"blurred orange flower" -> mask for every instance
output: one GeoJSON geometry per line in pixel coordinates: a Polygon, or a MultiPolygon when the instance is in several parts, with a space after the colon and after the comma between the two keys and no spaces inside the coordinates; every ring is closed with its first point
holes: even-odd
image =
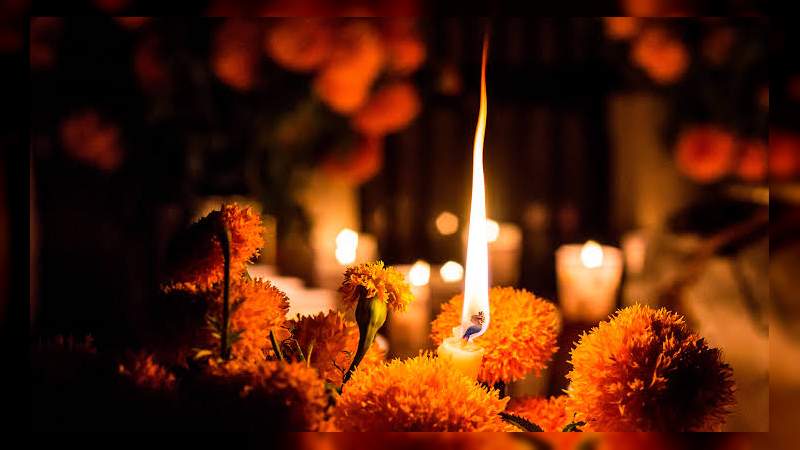
{"type": "Polygon", "coordinates": [[[55,45],[63,27],[63,19],[58,17],[35,17],[30,19],[30,31],[29,52],[31,69],[46,69],[50,68],[55,64],[56,56],[55,45]]]}
{"type": "MultiPolygon", "coordinates": [[[[523,378],[532,371],[538,373],[545,368],[557,349],[556,340],[560,327],[560,314],[553,304],[524,290],[518,290],[508,287],[492,287],[490,291],[490,324],[486,332],[475,340],[486,350],[478,376],[479,380],[490,384],[515,381],[523,378]]],[[[458,294],[442,305],[440,313],[432,323],[431,337],[436,345],[452,335],[453,328],[460,325],[462,312],[463,294],[458,294]]]]}
{"type": "Polygon", "coordinates": [[[111,172],[115,170],[121,165],[123,158],[123,152],[119,140],[119,128],[115,125],[109,123],[102,120],[96,111],[88,110],[72,114],[62,121],[60,128],[61,143],[65,152],[71,157],[76,160],[105,172],[111,172]]]}
{"type": "Polygon", "coordinates": [[[259,44],[261,40],[261,30],[258,24],[244,19],[227,19],[215,33],[211,61],[214,73],[221,81],[235,89],[242,91],[250,90],[255,84],[259,73],[259,59],[260,55],[259,44]]]}
{"type": "Polygon", "coordinates": [[[280,20],[267,32],[264,42],[265,52],[280,65],[290,70],[301,72],[307,72],[315,69],[325,62],[330,53],[333,34],[330,23],[324,19],[309,19],[294,18],[280,20]]]}
{"type": "Polygon", "coordinates": [[[362,136],[359,140],[356,147],[342,156],[335,154],[330,155],[322,164],[322,169],[332,177],[344,181],[353,185],[359,185],[367,181],[376,175],[382,167],[383,163],[383,139],[378,137],[362,136]]]}
{"type": "MultiPolygon", "coordinates": [[[[356,352],[358,344],[359,332],[356,323],[346,320],[343,313],[331,310],[326,313],[321,312],[314,316],[300,316],[287,322],[287,327],[291,330],[292,336],[299,344],[311,366],[318,369],[322,378],[338,386],[342,384],[343,373],[349,367],[356,352]]],[[[375,341],[361,362],[360,367],[367,367],[382,363],[385,355],[380,349],[379,344],[375,341]]]]}
{"type": "Polygon", "coordinates": [[[634,42],[631,49],[631,57],[634,64],[642,68],[656,82],[660,84],[672,84],[681,78],[689,66],[689,55],[683,43],[662,27],[650,27],[644,29],[634,42]]]}
{"type": "Polygon", "coordinates": [[[420,109],[420,100],[415,88],[411,83],[402,81],[394,82],[379,89],[361,109],[353,116],[352,123],[355,129],[368,136],[379,136],[398,131],[407,126],[409,122],[415,118],[420,109]]]}
{"type": "Polygon", "coordinates": [[[507,406],[506,411],[523,417],[542,428],[546,432],[561,432],[568,423],[572,422],[572,415],[567,412],[567,397],[563,395],[559,396],[546,398],[540,397],[517,397],[512,399],[507,406]]]}
{"type": "Polygon", "coordinates": [[[735,154],[735,137],[727,131],[712,125],[699,125],[685,130],[681,133],[676,144],[676,164],[680,171],[694,180],[701,183],[708,183],[716,181],[727,175],[732,168],[735,154]]]}
{"type": "Polygon", "coordinates": [[[163,93],[169,86],[170,82],[170,78],[161,53],[159,40],[155,35],[151,35],[144,38],[138,43],[134,52],[134,70],[139,84],[143,90],[152,93],[163,93]]]}
{"type": "Polygon", "coordinates": [[[397,74],[406,75],[416,71],[425,60],[426,56],[426,48],[419,34],[415,29],[415,24],[413,20],[405,19],[389,19],[382,22],[387,50],[387,63],[389,70],[397,74]]]}
{"type": "Polygon", "coordinates": [[[169,254],[167,265],[167,282],[161,287],[165,291],[184,291],[194,293],[207,290],[223,279],[224,260],[218,234],[222,225],[226,226],[231,233],[230,251],[231,257],[231,279],[235,280],[244,272],[246,264],[259,253],[264,244],[264,229],[261,222],[261,216],[250,207],[243,207],[235,203],[222,205],[220,209],[213,211],[192,225],[179,236],[169,254]]]}
{"type": "Polygon", "coordinates": [[[365,102],[371,84],[380,72],[385,57],[383,44],[377,32],[371,23],[361,20],[352,20],[341,26],[334,36],[330,57],[328,61],[323,67],[314,82],[314,87],[317,94],[330,108],[339,113],[348,114],[358,109],[365,102]]]}
{"type": "Polygon", "coordinates": [[[588,333],[584,333],[571,353],[572,371],[566,375],[570,382],[567,392],[569,408],[577,412],[579,418],[586,421],[594,431],[708,431],[720,429],[734,404],[732,368],[722,361],[721,351],[708,346],[702,338],[691,331],[682,317],[663,308],[658,310],[636,304],[619,311],[607,321],[602,322],[588,333]]]}
{"type": "Polygon", "coordinates": [[[727,27],[723,27],[712,30],[704,39],[702,45],[702,53],[704,58],[713,65],[718,66],[724,64],[728,59],[736,40],[736,35],[734,29],[727,27]]]}
{"type": "Polygon", "coordinates": [[[750,182],[757,182],[762,181],[766,178],[767,170],[767,152],[766,145],[762,142],[758,140],[749,140],[743,143],[743,147],[740,155],[736,172],[741,179],[750,182]]]}
{"type": "Polygon", "coordinates": [[[769,136],[768,164],[769,168],[770,178],[777,181],[784,181],[795,177],[800,169],[800,136],[794,133],[778,130],[771,130],[769,136]]]}
{"type": "Polygon", "coordinates": [[[605,33],[608,37],[615,40],[624,40],[629,39],[635,36],[639,30],[641,23],[640,19],[636,17],[603,17],[605,33]]]}

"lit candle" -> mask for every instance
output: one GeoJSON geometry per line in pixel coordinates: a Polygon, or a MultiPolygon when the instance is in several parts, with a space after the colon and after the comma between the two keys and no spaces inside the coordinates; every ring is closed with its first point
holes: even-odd
{"type": "Polygon", "coordinates": [[[561,246],[556,253],[556,266],[560,306],[565,318],[574,321],[593,322],[604,319],[612,312],[616,304],[616,295],[620,284],[623,269],[622,252],[615,247],[603,246],[592,240],[584,244],[570,244],[561,246]]]}
{"type": "Polygon", "coordinates": [[[472,190],[468,234],[464,297],[461,326],[453,328],[453,336],[444,340],[437,350],[439,357],[448,361],[451,367],[461,372],[472,379],[476,380],[485,350],[472,340],[485,333],[490,321],[489,299],[488,248],[487,223],[485,204],[485,190],[483,164],[483,147],[487,109],[486,84],[485,80],[488,45],[488,35],[484,35],[482,59],[480,104],[478,122],[476,128],[473,151],[472,190]]]}

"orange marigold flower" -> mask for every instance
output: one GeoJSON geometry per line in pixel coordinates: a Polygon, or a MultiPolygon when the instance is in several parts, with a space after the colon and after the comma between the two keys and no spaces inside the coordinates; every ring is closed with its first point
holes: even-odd
{"type": "Polygon", "coordinates": [[[226,362],[213,364],[208,367],[208,377],[202,390],[212,395],[221,395],[220,406],[233,415],[236,428],[273,429],[282,429],[286,431],[316,431],[324,423],[325,413],[328,406],[328,397],[324,382],[317,374],[317,370],[302,363],[288,363],[281,361],[270,361],[244,362],[233,360],[226,362]],[[270,423],[263,423],[265,417],[271,419],[270,423]],[[230,409],[231,402],[236,406],[230,409]]]}
{"type": "Polygon", "coordinates": [[[426,48],[419,34],[415,29],[414,21],[407,19],[388,19],[382,25],[385,35],[385,42],[387,50],[387,63],[389,70],[395,73],[403,75],[407,75],[417,70],[425,60],[426,56],[426,48]]]}
{"type": "Polygon", "coordinates": [[[727,131],[711,125],[702,125],[684,130],[680,135],[676,144],[676,162],[678,169],[697,182],[708,183],[716,181],[728,174],[731,169],[735,154],[735,137],[727,131]]]}
{"type": "MultiPolygon", "coordinates": [[[[321,312],[314,316],[299,316],[295,319],[288,321],[287,326],[291,331],[293,337],[299,344],[311,366],[318,369],[321,377],[325,380],[338,386],[342,384],[344,372],[350,365],[357,349],[359,336],[358,328],[355,322],[346,320],[343,313],[331,310],[326,313],[321,312]]],[[[360,363],[360,367],[374,366],[383,362],[385,356],[377,343],[373,343],[370,349],[360,363]]]]}
{"type": "MultiPolygon", "coordinates": [[[[486,350],[478,376],[479,380],[492,384],[500,381],[507,382],[523,379],[531,370],[538,373],[545,368],[557,349],[556,341],[560,326],[560,316],[558,310],[552,303],[536,297],[529,292],[508,287],[494,287],[489,290],[490,306],[490,323],[485,333],[475,341],[486,350]]],[[[432,324],[432,339],[438,346],[444,339],[452,336],[452,329],[460,325],[463,301],[463,294],[459,294],[442,305],[441,311],[432,324]]]]}
{"type": "Polygon", "coordinates": [[[371,84],[379,73],[384,61],[384,50],[382,42],[377,32],[371,24],[360,20],[354,20],[343,25],[335,34],[329,59],[323,67],[314,82],[314,89],[319,96],[330,108],[339,113],[348,114],[357,110],[365,101],[371,84]]]}
{"type": "Polygon", "coordinates": [[[345,386],[331,418],[339,429],[350,432],[369,431],[504,431],[510,429],[499,416],[509,399],[500,399],[496,390],[488,391],[442,361],[428,354],[423,354],[417,357],[401,361],[397,359],[375,367],[359,367],[345,386]]]}
{"type": "Polygon", "coordinates": [[[323,19],[300,19],[295,18],[278,21],[269,31],[264,39],[264,47],[267,54],[280,65],[290,70],[301,72],[307,72],[315,69],[325,62],[330,52],[333,31],[327,21],[323,19]]]}
{"type": "Polygon", "coordinates": [[[164,367],[154,361],[152,354],[147,354],[142,352],[138,352],[133,354],[128,355],[126,359],[118,365],[118,372],[125,377],[130,379],[135,385],[141,388],[156,391],[171,391],[174,389],[176,380],[174,375],[164,367]]]}
{"type": "Polygon", "coordinates": [[[772,179],[781,181],[789,179],[795,176],[800,168],[800,136],[793,133],[776,130],[770,131],[769,140],[768,163],[770,176],[772,179]]]}
{"type": "Polygon", "coordinates": [[[618,311],[610,320],[602,322],[588,333],[584,333],[571,353],[572,370],[566,377],[571,381],[567,391],[569,398],[568,405],[596,431],[690,431],[719,429],[734,402],[733,391],[732,369],[722,361],[720,350],[708,347],[702,338],[691,331],[682,317],[663,308],[658,310],[639,305],[635,305],[618,311]]]}
{"type": "Polygon", "coordinates": [[[374,177],[379,172],[383,165],[383,138],[374,136],[361,136],[354,148],[343,155],[332,154],[322,162],[322,170],[331,177],[345,182],[352,185],[359,185],[374,177]]]}
{"type": "Polygon", "coordinates": [[[615,40],[625,40],[634,37],[639,30],[642,21],[636,17],[604,17],[605,32],[608,37],[615,40]]]}
{"type": "Polygon", "coordinates": [[[767,151],[766,146],[763,142],[756,140],[749,140],[743,144],[743,146],[736,171],[737,175],[743,180],[751,182],[763,181],[766,177],[767,169],[767,151]]]}
{"type": "Polygon", "coordinates": [[[631,56],[634,63],[646,71],[653,80],[660,84],[670,84],[676,82],[685,72],[689,64],[689,55],[683,43],[674,37],[666,30],[660,27],[651,27],[642,31],[633,44],[631,51],[631,56]]]}
{"type": "Polygon", "coordinates": [[[573,415],[568,412],[567,407],[567,397],[563,395],[548,398],[538,397],[527,397],[515,398],[510,401],[507,407],[508,412],[521,416],[541,427],[546,432],[559,432],[563,430],[565,426],[572,422],[573,415]]]}
{"type": "Polygon", "coordinates": [[[362,290],[368,299],[385,302],[390,310],[403,312],[414,298],[403,274],[392,267],[384,267],[382,260],[377,262],[351,266],[345,270],[343,282],[339,289],[342,294],[342,301],[346,306],[354,308],[357,304],[362,290]]]}
{"type": "MultiPolygon", "coordinates": [[[[282,339],[286,333],[282,330],[289,307],[289,301],[285,294],[273,286],[267,281],[259,279],[241,279],[231,285],[230,294],[231,311],[230,316],[230,331],[238,337],[232,342],[231,355],[232,359],[249,360],[263,360],[270,354],[271,344],[268,336],[271,330],[282,339]]],[[[206,316],[212,320],[221,324],[223,287],[219,283],[208,294],[210,302],[206,316]]],[[[219,331],[210,327],[204,338],[204,347],[215,353],[220,348],[219,331]]]]}
{"type": "Polygon", "coordinates": [[[224,261],[218,233],[223,224],[230,232],[231,279],[234,279],[245,270],[246,264],[257,254],[264,245],[264,231],[259,214],[249,207],[243,207],[235,203],[222,205],[220,209],[213,211],[192,225],[179,236],[170,252],[167,265],[168,282],[162,288],[167,292],[175,290],[194,292],[209,290],[214,284],[223,280],[224,261]]]}
{"type": "Polygon", "coordinates": [[[261,40],[261,30],[258,24],[242,19],[227,19],[215,33],[211,59],[212,69],[216,76],[224,83],[239,91],[248,91],[254,86],[258,75],[258,67],[260,52],[258,44],[261,40]]]}
{"type": "Polygon", "coordinates": [[[105,172],[111,172],[115,170],[123,163],[123,153],[119,138],[119,128],[115,125],[101,119],[96,111],[89,110],[76,113],[65,119],[61,124],[60,135],[63,148],[67,154],[76,160],[105,172]]]}
{"type": "Polygon", "coordinates": [[[354,115],[352,122],[355,129],[368,136],[380,136],[400,130],[416,117],[420,109],[420,99],[413,85],[408,82],[394,82],[379,89],[361,109],[354,115]]]}

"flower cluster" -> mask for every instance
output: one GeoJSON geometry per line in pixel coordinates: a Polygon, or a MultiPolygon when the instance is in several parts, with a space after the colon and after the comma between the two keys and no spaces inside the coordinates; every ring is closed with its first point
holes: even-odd
{"type": "Polygon", "coordinates": [[[243,207],[236,204],[225,204],[218,210],[213,211],[190,227],[178,238],[170,252],[167,271],[168,282],[162,286],[165,291],[185,291],[194,293],[208,290],[223,280],[224,259],[219,235],[226,229],[230,232],[231,277],[235,278],[242,274],[247,263],[259,253],[264,244],[263,229],[260,215],[250,207],[243,207]]]}
{"type": "MultiPolygon", "coordinates": [[[[489,296],[491,322],[485,333],[477,339],[485,352],[478,378],[486,383],[507,382],[523,379],[530,371],[538,372],[545,368],[557,349],[556,341],[560,326],[560,315],[557,309],[552,303],[536,297],[527,291],[510,288],[495,287],[490,289],[489,296]]],[[[463,294],[459,294],[442,305],[441,311],[432,324],[432,339],[438,345],[445,339],[452,336],[452,329],[460,325],[463,301],[463,294]]]]}
{"type": "Polygon", "coordinates": [[[352,147],[342,152],[333,151],[324,158],[322,166],[332,175],[351,183],[358,184],[374,176],[382,165],[383,136],[400,130],[408,125],[419,113],[420,101],[416,88],[406,80],[425,61],[426,49],[412,21],[397,19],[368,20],[364,19],[332,20],[331,19],[282,19],[271,24],[264,39],[264,50],[275,62],[290,71],[314,74],[313,89],[316,96],[333,112],[350,117],[352,127],[359,135],[352,147]]]}
{"type": "MultiPolygon", "coordinates": [[[[241,360],[263,360],[270,355],[270,343],[269,338],[270,330],[280,336],[290,304],[286,295],[266,281],[259,279],[242,279],[233,283],[230,288],[231,311],[229,328],[234,337],[231,349],[233,358],[241,360]]],[[[206,330],[202,347],[212,354],[218,349],[221,331],[219,319],[222,315],[222,286],[218,285],[208,293],[208,308],[206,316],[209,325],[206,330]]]]}
{"type": "Polygon", "coordinates": [[[405,311],[409,303],[413,300],[413,296],[403,274],[391,267],[384,267],[383,262],[379,261],[374,263],[369,263],[348,267],[344,274],[344,280],[339,290],[342,294],[342,301],[345,306],[355,307],[363,291],[365,298],[386,303],[389,310],[401,312],[405,311]]]}
{"type": "Polygon", "coordinates": [[[509,427],[500,420],[499,414],[508,402],[508,398],[500,399],[496,390],[488,391],[453,369],[441,360],[428,354],[422,354],[417,357],[402,361],[396,360],[374,367],[359,367],[348,384],[345,385],[332,418],[335,426],[343,431],[507,431],[509,427]]]}
{"type": "MultiPolygon", "coordinates": [[[[323,380],[319,376],[316,370],[302,363],[290,363],[278,361],[245,362],[233,360],[227,362],[211,363],[200,386],[203,390],[212,394],[223,393],[222,402],[228,402],[238,397],[241,411],[231,411],[233,415],[240,416],[242,411],[248,411],[255,417],[244,417],[245,421],[260,421],[263,416],[280,420],[284,426],[291,430],[315,431],[323,424],[328,404],[328,397],[323,380]]],[[[255,427],[274,429],[276,424],[256,423],[255,427]]]]}
{"type": "Polygon", "coordinates": [[[702,338],[691,331],[682,317],[663,309],[655,310],[638,304],[619,311],[608,321],[603,322],[583,336],[571,353],[568,394],[568,405],[596,431],[683,431],[716,430],[722,425],[733,402],[732,369],[722,361],[720,350],[708,347],[702,338]]]}
{"type": "MultiPolygon", "coordinates": [[[[291,330],[292,338],[296,340],[306,359],[311,366],[318,369],[323,379],[336,385],[341,385],[344,372],[350,365],[357,350],[358,342],[358,329],[355,322],[346,320],[343,313],[331,310],[326,313],[319,313],[313,316],[300,316],[287,322],[287,327],[291,330]]],[[[377,343],[373,343],[361,363],[362,367],[374,366],[383,362],[384,356],[377,343]]]]}

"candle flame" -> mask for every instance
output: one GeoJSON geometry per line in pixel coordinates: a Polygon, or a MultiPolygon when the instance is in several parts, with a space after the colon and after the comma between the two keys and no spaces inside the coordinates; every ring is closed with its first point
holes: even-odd
{"type": "Polygon", "coordinates": [[[581,249],[580,255],[581,263],[587,268],[596,268],[602,266],[604,257],[602,246],[594,241],[590,240],[585,243],[581,249]]]}
{"type": "Polygon", "coordinates": [[[483,161],[483,150],[487,111],[486,78],[486,67],[488,51],[488,32],[483,41],[479,115],[474,139],[473,154],[472,187],[468,234],[464,297],[461,325],[463,334],[473,323],[473,317],[482,312],[483,318],[480,331],[472,334],[470,339],[482,335],[488,327],[490,321],[489,310],[489,288],[487,226],[483,161]]]}

